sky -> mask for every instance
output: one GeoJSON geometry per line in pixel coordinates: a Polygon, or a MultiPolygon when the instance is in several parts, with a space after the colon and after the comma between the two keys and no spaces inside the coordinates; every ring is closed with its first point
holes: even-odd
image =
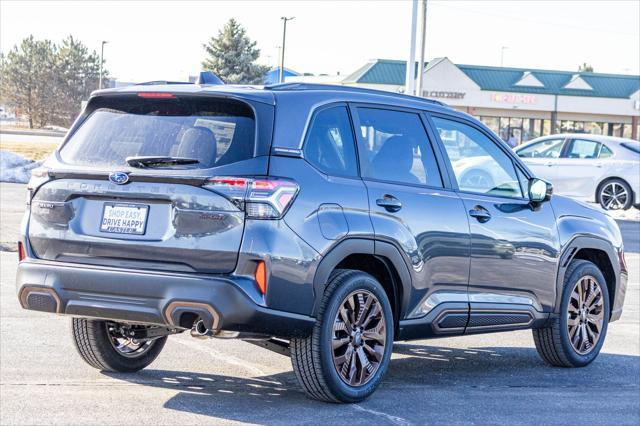
{"type": "MultiPolygon", "coordinates": [[[[5,53],[30,34],[58,42],[70,34],[99,52],[102,39],[108,41],[104,54],[106,66],[111,76],[123,81],[182,80],[199,72],[205,54],[202,45],[232,17],[236,18],[261,50],[260,63],[276,67],[282,40],[282,16],[295,17],[287,26],[285,67],[301,72],[349,75],[372,58],[405,59],[409,56],[411,2],[406,0],[390,1],[30,1],[0,0],[0,50],[5,53]]],[[[444,1],[428,0],[426,59],[445,56],[456,63],[499,66],[502,52],[505,66],[545,69],[575,70],[584,62],[591,64],[596,72],[640,75],[640,0],[620,1],[444,1]]]]}

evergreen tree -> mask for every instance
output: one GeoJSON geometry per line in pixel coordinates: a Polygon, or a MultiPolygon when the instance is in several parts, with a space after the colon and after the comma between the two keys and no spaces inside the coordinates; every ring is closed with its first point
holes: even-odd
{"type": "Polygon", "coordinates": [[[259,65],[254,62],[259,58],[260,51],[256,46],[256,42],[252,42],[246,34],[246,30],[232,17],[218,33],[217,37],[211,37],[208,43],[203,45],[208,55],[202,63],[203,69],[211,71],[218,75],[225,83],[234,84],[263,84],[266,74],[269,70],[268,66],[259,65]]]}
{"type": "Polygon", "coordinates": [[[17,108],[20,113],[25,114],[28,118],[30,129],[36,126],[41,127],[51,122],[54,111],[53,105],[55,97],[55,47],[50,40],[35,40],[32,35],[22,41],[19,47],[15,46],[7,55],[2,62],[2,96],[8,104],[17,108]]]}
{"type": "MultiPolygon", "coordinates": [[[[82,42],[75,40],[72,36],[68,36],[62,43],[56,55],[56,65],[57,87],[59,105],[60,121],[66,125],[70,125],[80,110],[82,101],[88,99],[92,91],[98,89],[100,65],[100,58],[96,51],[90,52],[82,42]]],[[[105,73],[103,69],[103,81],[105,73]]]]}

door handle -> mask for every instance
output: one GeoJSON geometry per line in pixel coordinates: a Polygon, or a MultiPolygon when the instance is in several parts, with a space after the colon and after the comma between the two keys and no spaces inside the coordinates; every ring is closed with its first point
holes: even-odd
{"type": "Polygon", "coordinates": [[[473,208],[473,209],[469,211],[469,215],[472,217],[476,218],[480,223],[484,223],[490,220],[491,216],[490,212],[483,207],[479,205],[478,205],[473,208]]]}
{"type": "Polygon", "coordinates": [[[548,167],[550,167],[554,165],[554,163],[552,162],[547,162],[545,165],[548,167]]]}
{"type": "Polygon", "coordinates": [[[396,212],[400,210],[402,206],[401,202],[395,197],[391,195],[387,194],[384,197],[376,200],[376,204],[381,207],[385,208],[388,212],[396,212]]]}

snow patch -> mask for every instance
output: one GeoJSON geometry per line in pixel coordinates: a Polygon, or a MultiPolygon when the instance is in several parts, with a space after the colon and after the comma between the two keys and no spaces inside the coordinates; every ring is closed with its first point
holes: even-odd
{"type": "Polygon", "coordinates": [[[28,183],[31,176],[31,171],[35,168],[39,167],[42,163],[37,161],[31,160],[9,151],[1,150],[0,153],[0,182],[23,183],[28,183]]]}

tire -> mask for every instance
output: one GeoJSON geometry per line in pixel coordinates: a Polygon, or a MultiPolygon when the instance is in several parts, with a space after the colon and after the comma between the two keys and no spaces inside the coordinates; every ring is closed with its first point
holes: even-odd
{"type": "Polygon", "coordinates": [[[488,172],[479,169],[471,169],[464,173],[460,180],[460,186],[468,188],[480,189],[484,189],[489,190],[494,188],[495,184],[493,179],[488,172]]]}
{"type": "MultiPolygon", "coordinates": [[[[541,358],[551,365],[561,367],[582,367],[591,363],[598,355],[605,340],[610,314],[609,294],[604,276],[595,264],[585,260],[573,260],[566,271],[559,316],[551,319],[551,323],[546,327],[532,330],[536,348],[541,358]],[[600,296],[602,322],[598,339],[592,344],[587,341],[583,350],[578,350],[572,342],[569,327],[570,322],[579,323],[586,318],[580,314],[570,313],[571,310],[575,311],[577,298],[572,299],[572,293],[580,281],[587,283],[589,279],[593,279],[600,291],[600,295],[595,297],[591,305],[595,306],[600,296]]],[[[576,331],[574,337],[579,347],[584,342],[580,329],[571,328],[576,331]]],[[[585,326],[594,334],[594,323],[586,322],[585,326]]],[[[589,284],[589,291],[593,291],[597,295],[596,291],[589,284]]],[[[589,301],[590,293],[585,293],[585,298],[589,301]]],[[[593,312],[600,311],[594,308],[593,312]]],[[[584,333],[588,333],[586,327],[584,333]]]]}
{"type": "Polygon", "coordinates": [[[112,342],[107,326],[115,324],[106,321],[72,318],[72,332],[76,349],[85,362],[91,366],[102,371],[113,372],[136,372],[146,367],[154,361],[165,345],[167,336],[156,339],[148,343],[138,354],[132,353],[125,355],[123,351],[117,349],[112,342]]]}
{"type": "Polygon", "coordinates": [[[301,386],[309,397],[321,401],[351,403],[362,401],[373,393],[381,381],[389,365],[393,344],[394,323],[390,304],[384,289],[376,279],[367,273],[351,270],[343,270],[332,274],[322,299],[314,329],[309,337],[291,339],[291,358],[294,371],[301,386]],[[350,310],[342,306],[348,303],[348,297],[357,309],[350,310]],[[361,362],[361,353],[367,357],[368,365],[361,362]],[[340,321],[345,317],[338,313],[342,309],[346,314],[348,321],[340,321]],[[376,339],[371,338],[373,328],[379,332],[376,339]],[[358,319],[368,317],[361,328],[358,319]],[[348,359],[344,364],[340,364],[341,358],[348,359]],[[371,366],[371,370],[362,367],[364,365],[371,366]],[[378,339],[385,338],[382,345],[378,339]],[[367,348],[375,349],[372,354],[367,348]],[[342,354],[334,361],[336,354],[342,354]],[[357,294],[363,295],[361,300],[357,294]],[[376,301],[378,309],[374,308],[376,301]],[[334,350],[334,341],[337,345],[334,350]]]}
{"type": "Polygon", "coordinates": [[[616,178],[612,178],[601,183],[598,187],[596,195],[596,199],[603,209],[608,210],[626,210],[632,207],[634,199],[634,195],[628,183],[622,179],[616,178]]]}

